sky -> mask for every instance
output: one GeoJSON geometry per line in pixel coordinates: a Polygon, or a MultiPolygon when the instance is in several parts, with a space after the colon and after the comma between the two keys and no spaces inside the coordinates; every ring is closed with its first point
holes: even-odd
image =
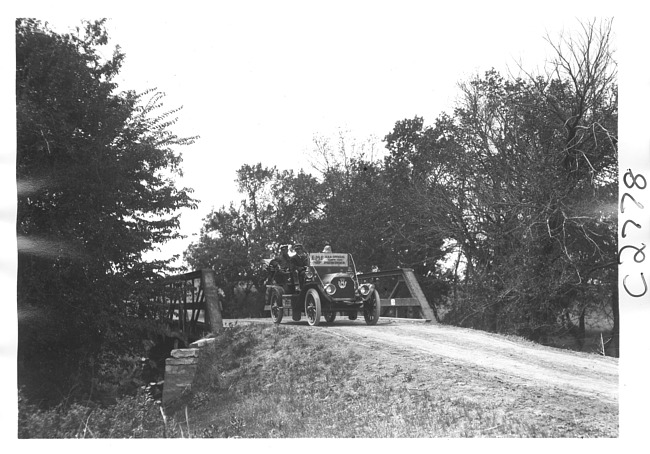
{"type": "MultiPolygon", "coordinates": [[[[578,26],[575,17],[523,12],[513,15],[496,14],[486,9],[467,15],[463,4],[455,9],[441,8],[437,2],[245,2],[218,3],[200,14],[191,8],[144,17],[120,13],[107,15],[110,44],[104,51],[108,57],[116,43],[127,56],[117,81],[121,89],[141,91],[154,87],[165,93],[165,109],[183,107],[172,130],[179,136],[201,136],[193,145],[177,149],[183,154],[183,177],[177,185],[191,187],[200,203],[198,210],[185,210],[181,216],[181,230],[188,238],[166,244],[153,256],[164,257],[181,253],[197,238],[203,219],[211,210],[241,199],[234,182],[236,169],[247,163],[313,172],[309,157],[315,136],[333,137],[341,130],[352,140],[379,142],[399,120],[420,116],[430,125],[441,112],[451,110],[458,95],[457,83],[491,68],[517,73],[519,60],[528,71],[543,66],[549,47],[543,36],[558,37],[561,32],[578,26]]],[[[53,26],[64,28],[78,24],[73,19],[53,17],[50,21],[53,26]]]]}

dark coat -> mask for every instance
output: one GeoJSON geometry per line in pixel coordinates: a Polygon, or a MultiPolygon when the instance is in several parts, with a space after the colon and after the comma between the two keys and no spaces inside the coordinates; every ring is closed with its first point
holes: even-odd
{"type": "Polygon", "coordinates": [[[291,257],[291,263],[293,268],[299,270],[303,269],[308,266],[309,266],[309,255],[307,252],[303,252],[299,254],[298,253],[291,257]]]}

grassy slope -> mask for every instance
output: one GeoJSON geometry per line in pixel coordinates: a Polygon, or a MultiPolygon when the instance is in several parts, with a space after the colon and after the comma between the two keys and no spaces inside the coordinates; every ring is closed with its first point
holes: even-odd
{"type": "Polygon", "coordinates": [[[214,345],[205,349],[193,393],[182,408],[168,424],[167,435],[202,437],[495,437],[618,437],[618,407],[591,398],[573,395],[560,390],[504,382],[451,361],[426,359],[420,362],[405,363],[402,359],[362,344],[340,345],[341,340],[327,335],[326,330],[312,329],[293,329],[281,326],[253,324],[228,328],[214,345]]]}

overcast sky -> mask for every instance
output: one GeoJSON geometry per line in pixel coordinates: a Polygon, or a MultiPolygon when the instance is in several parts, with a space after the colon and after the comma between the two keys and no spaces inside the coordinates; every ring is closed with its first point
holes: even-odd
{"type": "Polygon", "coordinates": [[[547,33],[554,38],[578,25],[574,17],[556,17],[540,13],[496,14],[486,9],[468,15],[464,8],[441,8],[434,2],[358,2],[352,4],[327,2],[300,6],[305,2],[235,2],[198,14],[190,10],[148,19],[126,15],[113,15],[108,24],[112,44],[119,44],[127,57],[118,80],[121,88],[141,90],[154,87],[166,93],[165,107],[183,107],[173,131],[182,136],[200,135],[196,144],[182,149],[185,176],[181,184],[194,188],[196,197],[201,200],[198,210],[182,214],[182,230],[190,238],[163,247],[163,255],[182,252],[200,229],[202,218],[214,209],[240,198],[234,185],[235,172],[241,165],[260,163],[282,169],[311,170],[307,157],[312,148],[314,135],[333,136],[341,128],[360,141],[373,137],[379,140],[390,132],[396,121],[420,115],[430,125],[441,112],[450,110],[458,93],[457,83],[493,67],[516,72],[519,59],[528,70],[543,64],[550,46],[543,39],[547,33]]]}

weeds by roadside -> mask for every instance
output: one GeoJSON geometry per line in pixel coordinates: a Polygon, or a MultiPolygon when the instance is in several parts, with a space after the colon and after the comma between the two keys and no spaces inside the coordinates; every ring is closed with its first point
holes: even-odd
{"type": "Polygon", "coordinates": [[[91,403],[86,404],[74,403],[68,406],[60,405],[50,410],[41,410],[28,403],[19,395],[19,421],[18,434],[19,438],[147,438],[158,437],[163,435],[160,415],[157,404],[142,393],[135,396],[128,396],[118,399],[116,404],[104,408],[91,403]]]}

